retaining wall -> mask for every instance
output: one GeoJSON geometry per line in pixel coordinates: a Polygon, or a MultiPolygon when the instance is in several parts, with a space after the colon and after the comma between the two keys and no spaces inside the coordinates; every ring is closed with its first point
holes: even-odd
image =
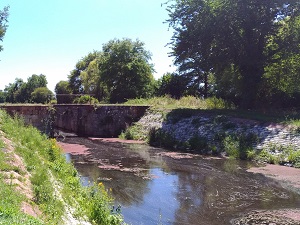
{"type": "Polygon", "coordinates": [[[0,108],[4,109],[11,115],[17,114],[23,117],[26,124],[31,124],[44,132],[48,133],[50,128],[62,129],[66,131],[75,133],[81,136],[112,137],[116,137],[132,123],[139,120],[142,117],[149,106],[136,106],[114,105],[100,105],[96,106],[90,105],[77,105],[73,104],[71,105],[53,105],[52,108],[46,105],[2,105],[0,108]]]}

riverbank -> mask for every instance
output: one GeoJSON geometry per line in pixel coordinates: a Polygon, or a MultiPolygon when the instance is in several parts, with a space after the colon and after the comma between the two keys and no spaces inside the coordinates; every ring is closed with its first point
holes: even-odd
{"type": "Polygon", "coordinates": [[[149,109],[141,119],[126,130],[120,137],[127,139],[143,140],[148,142],[152,146],[162,147],[174,150],[186,151],[203,154],[225,156],[236,158],[254,160],[267,163],[278,164],[296,167],[300,167],[300,134],[298,126],[288,125],[283,123],[263,122],[258,120],[242,118],[235,116],[227,115],[221,112],[195,109],[184,109],[162,110],[164,111],[149,109]]]}
{"type": "Polygon", "coordinates": [[[78,174],[72,164],[67,163],[61,149],[57,144],[55,140],[49,140],[46,136],[41,134],[36,128],[24,126],[23,121],[17,118],[13,119],[1,110],[0,112],[0,196],[6,196],[0,200],[0,224],[36,224],[68,224],[72,225],[111,224],[122,224],[122,219],[121,215],[111,215],[111,206],[112,200],[103,186],[95,184],[94,186],[87,187],[83,187],[80,182],[78,174]]]}

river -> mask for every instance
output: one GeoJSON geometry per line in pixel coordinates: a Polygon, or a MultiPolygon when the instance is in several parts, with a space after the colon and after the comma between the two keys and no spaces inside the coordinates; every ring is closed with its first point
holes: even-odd
{"type": "Polygon", "coordinates": [[[242,214],[255,210],[273,210],[291,208],[300,208],[300,196],[296,193],[284,188],[276,181],[259,174],[250,173],[246,171],[252,165],[248,162],[228,159],[221,159],[186,153],[177,153],[141,144],[132,144],[106,141],[97,139],[70,137],[61,142],[61,146],[65,149],[67,159],[73,162],[80,175],[83,185],[88,185],[92,182],[102,182],[115,199],[115,206],[120,205],[126,223],[136,225],[225,225],[242,214]]]}

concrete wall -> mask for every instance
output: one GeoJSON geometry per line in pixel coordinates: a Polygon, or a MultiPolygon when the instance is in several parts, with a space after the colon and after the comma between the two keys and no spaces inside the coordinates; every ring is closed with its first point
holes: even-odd
{"type": "Polygon", "coordinates": [[[112,137],[116,137],[132,123],[139,120],[144,114],[148,107],[149,106],[133,106],[111,105],[100,105],[96,107],[92,105],[53,105],[54,110],[50,111],[48,106],[40,105],[7,105],[5,106],[0,106],[0,108],[4,109],[11,115],[17,114],[22,116],[24,119],[26,124],[31,124],[44,132],[48,133],[50,127],[52,127],[75,133],[81,136],[112,137]]]}
{"type": "Polygon", "coordinates": [[[115,137],[119,135],[121,131],[126,129],[131,123],[136,121],[143,116],[148,106],[129,106],[107,105],[99,106],[95,107],[91,105],[54,105],[56,110],[55,119],[55,126],[68,131],[72,131],[76,133],[81,136],[88,136],[111,137],[115,137]]]}

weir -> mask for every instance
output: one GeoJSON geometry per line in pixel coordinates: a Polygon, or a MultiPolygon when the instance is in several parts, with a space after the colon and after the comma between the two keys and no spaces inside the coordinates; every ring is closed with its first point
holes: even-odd
{"type": "Polygon", "coordinates": [[[14,116],[15,114],[23,117],[26,124],[30,124],[36,127],[43,132],[48,133],[53,132],[53,129],[60,129],[69,132],[75,133],[80,136],[109,137],[116,137],[124,130],[134,122],[138,121],[142,117],[149,106],[138,106],[116,105],[88,105],[68,104],[60,105],[55,105],[1,105],[0,108],[7,111],[10,115],[14,116]]]}

